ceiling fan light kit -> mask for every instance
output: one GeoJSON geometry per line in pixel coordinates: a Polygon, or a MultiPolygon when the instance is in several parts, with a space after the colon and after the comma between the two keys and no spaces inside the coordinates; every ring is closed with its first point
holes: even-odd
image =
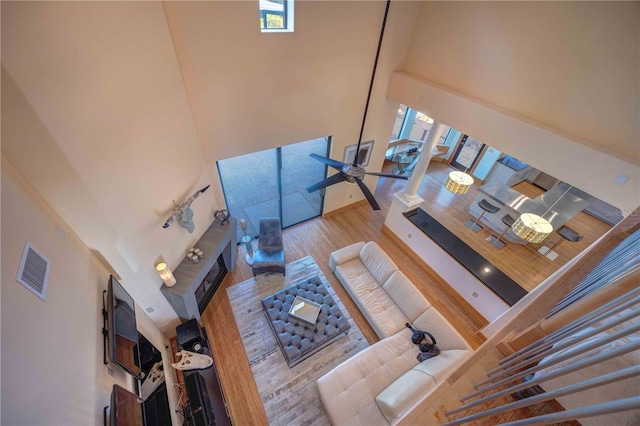
{"type": "Polygon", "coordinates": [[[365,175],[372,175],[376,176],[407,180],[407,176],[399,176],[391,174],[367,172],[358,158],[371,95],[379,56],[383,38],[390,4],[390,0],[387,0],[378,46],[375,59],[364,112],[362,124],[353,162],[349,164],[334,160],[314,154],[310,154],[310,157],[323,163],[335,169],[339,172],[331,176],[306,188],[308,192],[316,191],[341,182],[345,182],[349,184],[356,184],[360,189],[371,206],[375,210],[381,210],[373,195],[363,181],[365,175]]]}

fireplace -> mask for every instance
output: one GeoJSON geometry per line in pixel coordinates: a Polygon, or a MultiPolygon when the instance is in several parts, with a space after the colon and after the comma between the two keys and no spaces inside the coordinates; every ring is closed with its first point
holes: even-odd
{"type": "Polygon", "coordinates": [[[169,287],[162,285],[161,291],[174,309],[180,319],[187,320],[195,318],[200,319],[200,315],[203,311],[222,281],[227,271],[232,271],[235,266],[237,250],[237,220],[233,217],[223,225],[218,222],[214,222],[194,245],[204,252],[204,256],[197,265],[185,257],[174,271],[176,282],[175,286],[169,287]]]}
{"type": "Polygon", "coordinates": [[[200,285],[195,289],[195,295],[198,306],[199,313],[202,314],[211,299],[215,293],[218,287],[228,272],[222,256],[221,254],[200,285]]]}

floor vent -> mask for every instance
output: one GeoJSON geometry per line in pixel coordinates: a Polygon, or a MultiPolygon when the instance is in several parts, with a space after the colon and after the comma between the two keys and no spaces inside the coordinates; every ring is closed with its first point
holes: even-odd
{"type": "Polygon", "coordinates": [[[50,270],[50,261],[45,257],[27,241],[25,247],[19,269],[18,273],[17,280],[20,283],[43,300],[45,300],[50,270]]]}

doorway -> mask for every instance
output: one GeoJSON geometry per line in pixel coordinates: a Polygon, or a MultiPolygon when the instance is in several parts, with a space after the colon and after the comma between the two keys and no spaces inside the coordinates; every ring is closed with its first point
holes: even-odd
{"type": "Polygon", "coordinates": [[[453,156],[450,165],[455,168],[462,171],[471,170],[478,160],[485,145],[477,140],[469,137],[468,135],[463,135],[458,146],[458,147],[453,156]]]}
{"type": "MultiPolygon", "coordinates": [[[[309,157],[312,152],[325,157],[329,154],[330,137],[325,137],[217,161],[217,165],[227,208],[230,214],[239,220],[244,218],[247,222],[247,234],[256,237],[259,232],[259,222],[261,218],[278,217],[285,228],[321,215],[325,191],[306,192],[306,187],[325,178],[325,165],[309,157]]],[[[238,233],[238,243],[244,234],[239,228],[238,233]]]]}

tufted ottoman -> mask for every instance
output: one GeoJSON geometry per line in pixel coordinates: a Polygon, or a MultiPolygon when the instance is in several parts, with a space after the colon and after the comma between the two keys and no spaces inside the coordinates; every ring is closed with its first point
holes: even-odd
{"type": "Polygon", "coordinates": [[[268,321],[276,337],[276,341],[280,347],[289,367],[294,366],[316,352],[347,334],[350,327],[348,321],[328,292],[326,287],[316,275],[265,298],[261,302],[268,321]],[[289,311],[296,296],[302,297],[320,305],[320,311],[314,325],[289,315],[289,311]]]}

